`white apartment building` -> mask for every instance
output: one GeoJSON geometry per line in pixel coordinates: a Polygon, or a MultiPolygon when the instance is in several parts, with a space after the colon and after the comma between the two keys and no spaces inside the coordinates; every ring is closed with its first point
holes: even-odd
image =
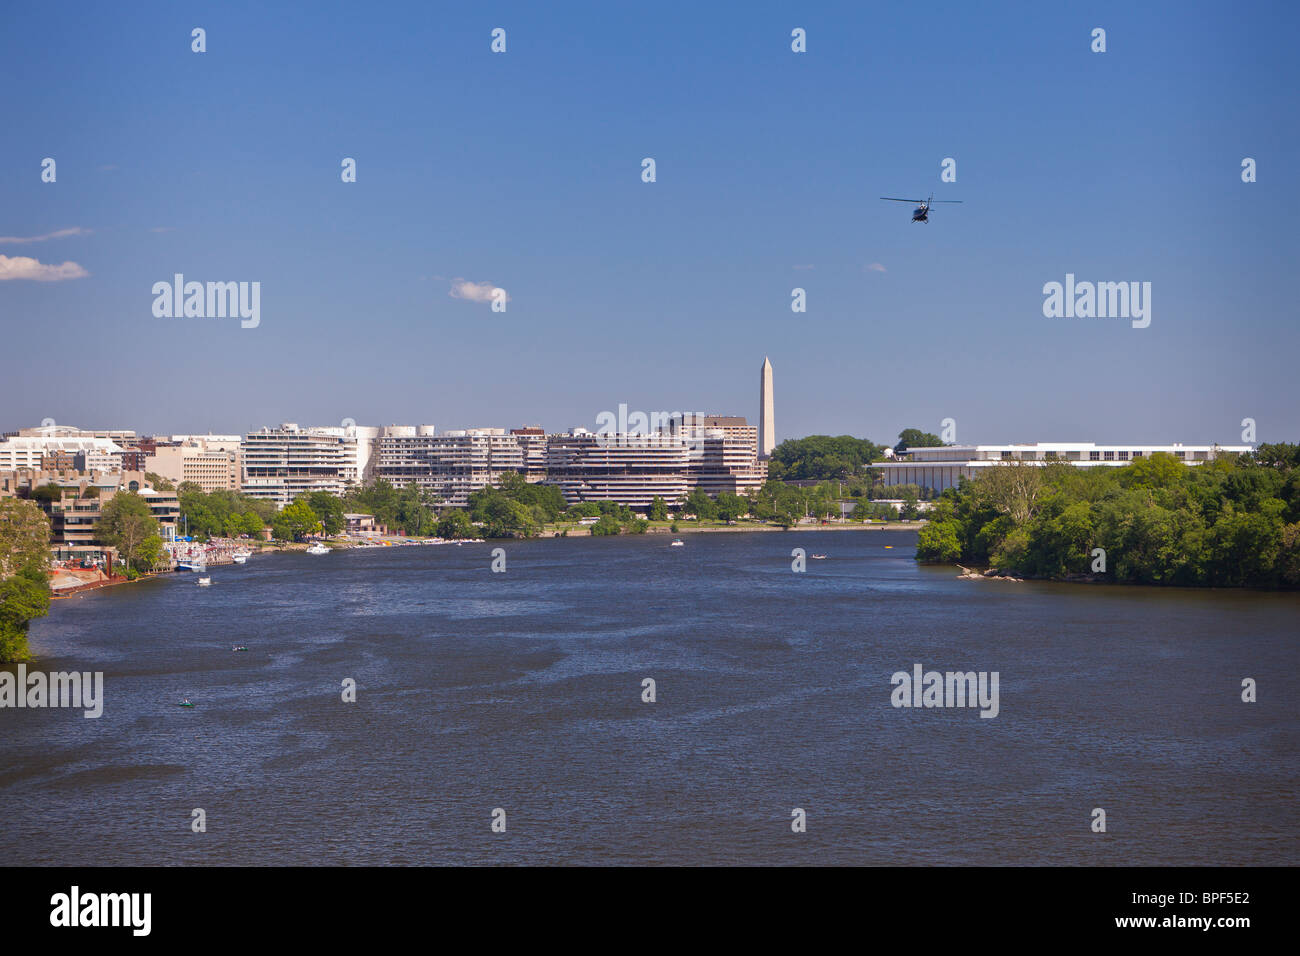
{"type": "Polygon", "coordinates": [[[1167,453],[1189,465],[1210,461],[1220,455],[1236,455],[1254,451],[1250,445],[1186,445],[1182,444],[1100,445],[1090,442],[1040,442],[996,445],[953,445],[925,448],[910,448],[890,461],[873,463],[871,467],[881,470],[886,485],[914,484],[940,491],[957,485],[962,477],[973,478],[986,469],[1008,463],[1023,463],[1040,466],[1053,462],[1063,462],[1080,467],[1121,467],[1158,452],[1167,453]]]}
{"type": "Polygon", "coordinates": [[[681,501],[690,491],[689,472],[692,448],[690,440],[679,435],[665,434],[594,434],[584,429],[575,429],[569,433],[547,436],[547,483],[558,486],[568,503],[612,501],[638,509],[647,509],[657,496],[670,505],[681,501]]]}
{"type": "Polygon", "coordinates": [[[414,483],[422,489],[432,492],[439,507],[465,507],[472,493],[497,482],[506,471],[525,473],[527,469],[525,443],[502,428],[475,428],[452,430],[437,435],[432,425],[418,426],[388,426],[378,438],[374,475],[398,486],[414,483]]]}
{"type": "Polygon", "coordinates": [[[32,436],[18,435],[0,440],[0,471],[7,471],[23,468],[40,469],[46,456],[64,456],[84,462],[83,470],[109,472],[121,470],[124,449],[109,438],[100,437],[32,436]]]}
{"type": "Polygon", "coordinates": [[[84,429],[73,426],[55,424],[21,428],[14,432],[6,432],[4,437],[65,438],[96,438],[107,439],[124,448],[133,447],[136,443],[137,437],[134,430],[126,429],[84,429]]]}
{"type": "Polygon", "coordinates": [[[295,423],[284,423],[274,428],[265,428],[245,435],[242,443],[243,475],[241,490],[250,496],[275,501],[281,508],[301,494],[319,491],[340,495],[361,479],[366,467],[359,458],[357,437],[352,427],[316,427],[302,428],[295,423]]]}

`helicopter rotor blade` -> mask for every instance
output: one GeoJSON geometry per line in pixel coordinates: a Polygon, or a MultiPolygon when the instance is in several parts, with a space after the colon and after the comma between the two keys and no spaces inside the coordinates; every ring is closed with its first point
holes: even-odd
{"type": "Polygon", "coordinates": [[[891,197],[879,197],[880,199],[888,201],[896,201],[914,203],[925,203],[927,200],[919,199],[906,199],[891,197]]]}
{"type": "Polygon", "coordinates": [[[930,203],[952,203],[959,204],[964,201],[939,200],[930,200],[930,203]]]}

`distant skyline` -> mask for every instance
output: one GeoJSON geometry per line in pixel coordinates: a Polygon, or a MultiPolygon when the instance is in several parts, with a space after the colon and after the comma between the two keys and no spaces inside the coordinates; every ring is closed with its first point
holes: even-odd
{"type": "Polygon", "coordinates": [[[685,410],[760,418],[754,370],[769,355],[776,375],[776,442],[815,433],[850,434],[891,445],[905,426],[936,433],[952,418],[957,442],[1051,441],[1241,443],[1242,418],[1256,421],[1258,442],[1300,440],[1300,314],[1293,289],[1300,201],[1286,171],[1300,149],[1296,116],[1300,71],[1291,49],[1300,9],[1280,3],[1098,3],[1074,10],[1027,3],[720,7],[497,4],[489,10],[324,3],[291,12],[235,1],[208,9],[160,3],[9,10],[0,55],[12,77],[31,79],[6,107],[0,186],[0,430],[55,422],[149,433],[243,433],[266,425],[339,423],[591,427],[604,409],[685,410]],[[260,322],[252,329],[231,318],[155,318],[151,287],[180,273],[197,282],[260,282],[260,322]],[[1043,316],[1045,283],[1150,282],[1151,323],[1043,316]],[[916,225],[908,208],[877,196],[959,198],[916,225]],[[793,28],[807,30],[807,53],[790,50],[793,28]],[[507,30],[507,52],[489,50],[495,27],[507,30]],[[193,28],[206,30],[206,53],[191,52],[193,28]],[[57,160],[57,181],[41,182],[44,158],[57,160]],[[956,182],[940,181],[943,159],[956,159],[956,182]],[[1106,53],[1089,49],[1096,27],[1106,29],[1106,53]],[[805,290],[807,312],[791,312],[793,289],[805,290]],[[340,179],[344,159],[356,159],[356,183],[340,179]],[[1241,181],[1245,157],[1257,163],[1257,182],[1241,181]],[[655,182],[642,182],[643,158],[655,159],[655,182]]]}

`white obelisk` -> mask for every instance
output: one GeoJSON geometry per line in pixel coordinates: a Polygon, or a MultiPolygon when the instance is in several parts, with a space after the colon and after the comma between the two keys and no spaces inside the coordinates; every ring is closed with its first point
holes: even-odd
{"type": "Polygon", "coordinates": [[[760,458],[769,458],[775,447],[773,386],[772,365],[766,356],[761,371],[759,434],[759,447],[758,452],[760,458]]]}

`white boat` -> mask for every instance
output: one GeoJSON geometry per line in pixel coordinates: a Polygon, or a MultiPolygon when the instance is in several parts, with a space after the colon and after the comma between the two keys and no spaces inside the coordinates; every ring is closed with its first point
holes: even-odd
{"type": "Polygon", "coordinates": [[[251,556],[252,552],[245,549],[241,549],[233,552],[232,557],[233,562],[237,564],[244,564],[247,560],[251,556]]]}
{"type": "Polygon", "coordinates": [[[211,577],[206,576],[202,577],[199,577],[197,581],[198,586],[202,587],[206,587],[211,585],[211,577]]]}
{"type": "Polygon", "coordinates": [[[308,554],[316,555],[329,554],[331,549],[327,547],[320,542],[316,542],[305,551],[308,554]]]}
{"type": "Polygon", "coordinates": [[[680,539],[676,539],[670,543],[670,547],[684,547],[684,542],[680,539]]]}

